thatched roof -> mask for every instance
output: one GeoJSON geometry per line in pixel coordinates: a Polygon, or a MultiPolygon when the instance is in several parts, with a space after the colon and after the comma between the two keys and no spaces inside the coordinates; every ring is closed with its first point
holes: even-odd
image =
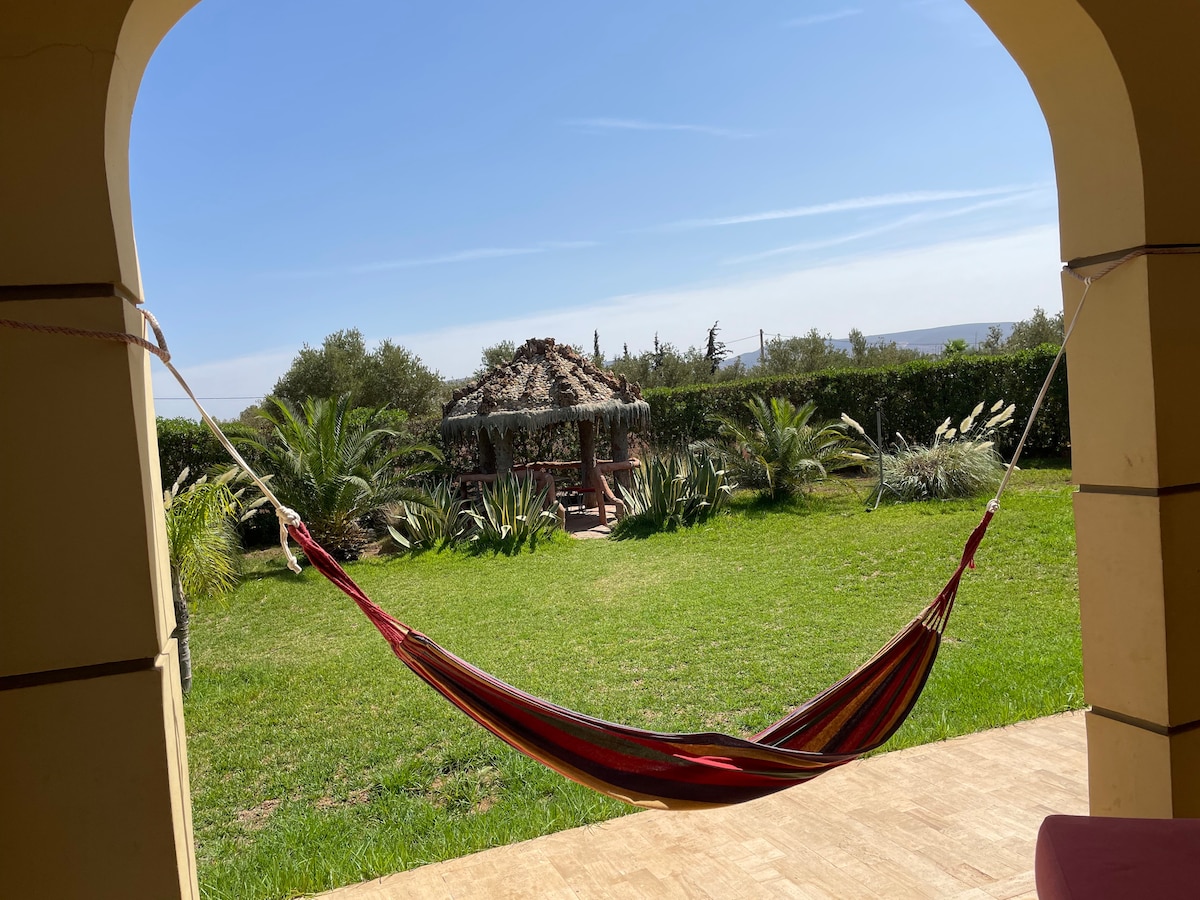
{"type": "Polygon", "coordinates": [[[602,370],[569,346],[559,345],[551,338],[529,340],[517,350],[511,362],[495,367],[480,379],[456,391],[444,408],[443,433],[450,435],[483,429],[497,435],[509,430],[522,429],[536,431],[561,422],[598,421],[604,425],[620,424],[631,427],[648,423],[650,407],[642,398],[640,387],[625,378],[602,370]]]}

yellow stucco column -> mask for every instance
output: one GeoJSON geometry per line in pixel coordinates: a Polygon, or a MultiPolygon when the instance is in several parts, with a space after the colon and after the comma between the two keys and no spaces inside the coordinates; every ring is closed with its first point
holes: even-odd
{"type": "MultiPolygon", "coordinates": [[[[197,894],[185,747],[147,354],[136,347],[0,328],[0,776],[0,896],[71,898],[196,898],[197,894]]],[[[134,0],[5,1],[0,7],[0,201],[0,319],[141,334],[140,287],[129,206],[127,167],[130,113],[142,72],[156,43],[191,3],[134,0]]]]}
{"type": "MultiPolygon", "coordinates": [[[[1026,73],[1050,126],[1058,179],[1063,257],[1088,275],[1136,247],[1181,249],[1190,255],[1151,255],[1131,261],[1093,285],[1068,352],[1074,478],[1080,490],[1075,503],[1088,726],[1090,799],[1093,815],[1200,816],[1200,553],[1200,465],[1200,418],[1194,412],[1197,327],[1200,323],[1200,253],[1200,180],[1194,173],[1200,154],[1200,58],[1193,46],[1200,29],[1200,4],[1190,2],[1126,3],[1115,0],[970,0],[1026,73]]],[[[1065,311],[1073,313],[1084,286],[1064,277],[1065,311]]]]}

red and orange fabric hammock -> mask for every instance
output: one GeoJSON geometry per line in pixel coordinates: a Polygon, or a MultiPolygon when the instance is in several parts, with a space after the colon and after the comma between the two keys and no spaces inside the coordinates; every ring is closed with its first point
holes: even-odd
{"type": "Polygon", "coordinates": [[[968,540],[958,567],[936,598],[868,662],[764,731],[746,739],[716,733],[664,734],[618,725],[560,707],[511,686],[455,656],[424,635],[396,620],[368,598],[336,561],[314,541],[303,524],[289,524],[287,530],[315,568],[352,599],[386,639],[397,657],[423,680],[470,717],[512,747],[574,781],[627,803],[651,808],[682,809],[727,805],[754,799],[799,784],[881,746],[896,732],[912,709],[931,671],[964,571],[969,567],[995,510],[992,504],[968,540]]]}

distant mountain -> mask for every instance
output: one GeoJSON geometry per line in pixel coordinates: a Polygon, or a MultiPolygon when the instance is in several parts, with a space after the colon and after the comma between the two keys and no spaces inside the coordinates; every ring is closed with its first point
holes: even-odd
{"type": "MultiPolygon", "coordinates": [[[[953,325],[884,334],[866,335],[869,344],[894,342],[900,347],[920,350],[925,353],[938,353],[948,341],[961,339],[974,346],[986,338],[989,328],[994,325],[1002,329],[1006,337],[1012,330],[1014,322],[986,322],[953,325]]],[[[732,365],[737,358],[749,369],[759,361],[760,350],[756,349],[725,360],[722,365],[732,365]]],[[[834,347],[848,351],[851,345],[848,339],[832,339],[834,347]]],[[[766,334],[766,341],[770,341],[774,335],[766,334]]]]}

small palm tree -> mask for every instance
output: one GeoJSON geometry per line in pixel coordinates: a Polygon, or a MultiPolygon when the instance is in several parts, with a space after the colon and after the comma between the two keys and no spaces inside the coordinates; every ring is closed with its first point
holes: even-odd
{"type": "Polygon", "coordinates": [[[173,600],[177,625],[177,639],[182,687],[185,692],[190,689],[192,679],[189,602],[221,598],[232,591],[238,580],[238,561],[241,548],[236,526],[239,513],[240,492],[230,489],[234,469],[211,480],[203,476],[185,489],[180,489],[190,473],[186,467],[171,488],[163,493],[173,600]]]}
{"type": "Polygon", "coordinates": [[[435,447],[423,444],[389,447],[388,443],[398,432],[378,425],[377,416],[383,410],[369,410],[366,416],[350,418],[349,395],[333,399],[307,399],[300,409],[281,399],[272,398],[274,408],[260,415],[273,429],[269,442],[247,439],[245,443],[262,453],[273,471],[272,488],[281,501],[299,513],[316,540],[338,559],[356,559],[370,539],[360,520],[397,501],[424,502],[424,494],[403,484],[409,477],[433,470],[441,456],[435,447]],[[417,452],[430,458],[401,466],[400,460],[417,452]]]}
{"type": "Polygon", "coordinates": [[[824,479],[831,473],[860,465],[866,458],[857,441],[849,437],[843,424],[832,422],[811,423],[816,406],[813,401],[797,406],[786,398],[772,398],[768,401],[756,395],[745,403],[752,417],[749,426],[723,416],[718,419],[721,434],[731,440],[743,466],[751,471],[763,486],[763,494],[772,500],[797,493],[824,479]]]}

